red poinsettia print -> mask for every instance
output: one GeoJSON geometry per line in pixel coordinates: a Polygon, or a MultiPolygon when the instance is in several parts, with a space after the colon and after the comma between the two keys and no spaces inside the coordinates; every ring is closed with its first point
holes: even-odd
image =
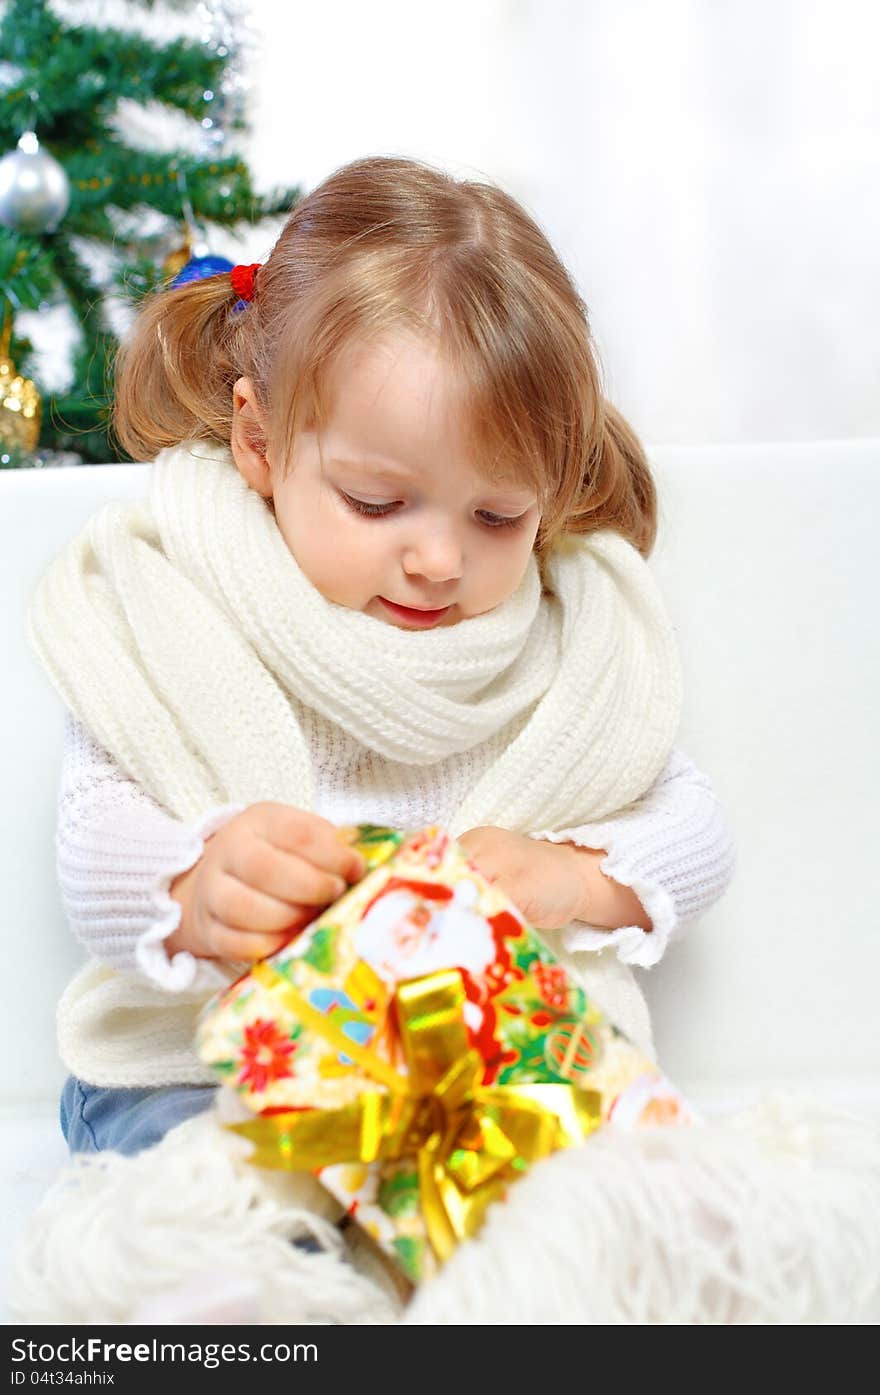
{"type": "Polygon", "coordinates": [[[244,1027],[244,1043],[240,1053],[242,1068],[238,1077],[238,1085],[247,1085],[255,1092],[263,1092],[272,1082],[292,1075],[290,1058],[297,1046],[285,1035],[274,1021],[258,1018],[244,1027]]]}

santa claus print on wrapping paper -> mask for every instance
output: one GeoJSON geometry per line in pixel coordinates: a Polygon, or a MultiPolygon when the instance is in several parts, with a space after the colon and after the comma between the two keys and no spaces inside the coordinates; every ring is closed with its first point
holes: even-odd
{"type": "Polygon", "coordinates": [[[390,988],[407,979],[416,978],[447,967],[460,969],[466,998],[463,1014],[470,1045],[479,1052],[485,1063],[483,1084],[492,1083],[508,1057],[496,1035],[496,1013],[490,997],[524,974],[513,965],[505,937],[521,935],[522,925],[507,911],[487,918],[477,909],[480,893],[475,881],[464,879],[452,886],[405,877],[392,877],[369,903],[352,935],[356,952],[390,988]]]}

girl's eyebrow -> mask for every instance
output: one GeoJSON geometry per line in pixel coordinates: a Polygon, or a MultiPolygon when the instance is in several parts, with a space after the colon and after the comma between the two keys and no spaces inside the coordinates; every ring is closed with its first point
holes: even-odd
{"type": "MultiPolygon", "coordinates": [[[[417,477],[406,468],[387,464],[373,464],[360,460],[334,457],[328,463],[345,467],[352,467],[369,473],[372,479],[394,482],[403,479],[414,481],[417,477]]],[[[506,482],[498,481],[486,481],[484,492],[490,494],[519,495],[533,497],[534,492],[528,485],[513,481],[506,482]]]]}
{"type": "Polygon", "coordinates": [[[330,460],[330,464],[354,467],[360,470],[366,470],[377,477],[391,479],[401,478],[414,479],[414,475],[404,467],[378,463],[374,464],[361,460],[334,457],[330,460]]]}

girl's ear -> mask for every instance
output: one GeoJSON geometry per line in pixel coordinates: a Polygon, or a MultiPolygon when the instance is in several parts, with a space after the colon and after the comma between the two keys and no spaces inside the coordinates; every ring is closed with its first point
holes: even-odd
{"type": "Polygon", "coordinates": [[[233,415],[230,444],[232,454],[238,469],[248,485],[265,498],[271,498],[273,493],[270,464],[259,443],[265,441],[262,419],[254,386],[250,379],[243,377],[237,380],[233,387],[233,415]]]}

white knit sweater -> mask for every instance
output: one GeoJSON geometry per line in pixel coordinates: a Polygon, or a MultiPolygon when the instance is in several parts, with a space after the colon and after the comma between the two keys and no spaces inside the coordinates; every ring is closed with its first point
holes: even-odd
{"type": "MultiPolygon", "coordinates": [[[[93,960],[121,972],[145,991],[145,1006],[158,993],[189,1001],[229,982],[213,963],[180,952],[170,961],[163,942],[179,924],[181,908],[168,894],[172,879],[198,861],[207,837],[245,806],[219,805],[195,823],[182,823],[164,812],[68,712],[65,723],[65,753],[58,800],[57,853],[60,888],[71,929],[93,960]]],[[[734,853],[729,825],[708,780],[681,751],[674,750],[663,772],[643,797],[608,819],[563,830],[536,830],[531,836],[604,849],[603,872],[636,892],[654,924],[649,934],[634,925],[608,932],[575,922],[560,932],[543,932],[563,962],[590,961],[595,992],[606,1011],[623,1018],[622,1024],[647,1052],[654,1054],[649,1020],[627,965],[650,966],[659,960],[671,938],[723,894],[733,871],[734,853]]],[[[315,812],[339,825],[372,822],[410,829],[445,820],[496,754],[493,740],[430,767],[396,764],[369,750],[304,705],[297,714],[308,740],[315,780],[315,812]]],[[[158,1084],[202,1077],[182,1060],[179,1046],[164,1052],[161,1035],[147,1036],[137,1058],[122,1065],[112,1041],[99,1048],[93,1030],[82,1031],[82,996],[72,984],[59,1005],[59,1048],[66,1068],[95,1083],[158,1084]]]]}

